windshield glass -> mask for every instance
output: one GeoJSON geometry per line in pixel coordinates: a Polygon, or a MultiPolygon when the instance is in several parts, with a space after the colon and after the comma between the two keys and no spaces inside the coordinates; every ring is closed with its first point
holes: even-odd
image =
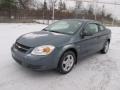
{"type": "Polygon", "coordinates": [[[62,33],[67,34],[72,34],[76,32],[80,27],[82,23],[83,22],[81,22],[78,20],[60,20],[62,21],[58,21],[50,25],[44,29],[44,30],[52,32],[62,33]]]}

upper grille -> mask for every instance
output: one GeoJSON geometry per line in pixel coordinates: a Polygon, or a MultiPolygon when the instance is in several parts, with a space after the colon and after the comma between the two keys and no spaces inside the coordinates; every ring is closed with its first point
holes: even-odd
{"type": "Polygon", "coordinates": [[[23,45],[17,42],[15,44],[15,48],[20,51],[26,53],[30,48],[30,47],[23,45]]]}

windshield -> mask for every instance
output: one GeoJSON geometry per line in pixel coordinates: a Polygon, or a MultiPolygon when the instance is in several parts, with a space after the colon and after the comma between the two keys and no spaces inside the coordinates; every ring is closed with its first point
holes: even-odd
{"type": "Polygon", "coordinates": [[[50,25],[44,29],[44,30],[52,32],[60,33],[69,34],[74,34],[80,27],[82,23],[83,22],[81,22],[78,20],[60,20],[62,21],[58,21],[50,25]]]}

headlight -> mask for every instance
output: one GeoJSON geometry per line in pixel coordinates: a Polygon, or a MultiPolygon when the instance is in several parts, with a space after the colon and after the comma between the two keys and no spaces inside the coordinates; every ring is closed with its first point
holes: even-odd
{"type": "Polygon", "coordinates": [[[52,51],[56,48],[54,46],[50,45],[45,45],[41,46],[34,48],[32,52],[31,53],[31,54],[36,55],[50,55],[48,54],[52,53],[52,51]]]}

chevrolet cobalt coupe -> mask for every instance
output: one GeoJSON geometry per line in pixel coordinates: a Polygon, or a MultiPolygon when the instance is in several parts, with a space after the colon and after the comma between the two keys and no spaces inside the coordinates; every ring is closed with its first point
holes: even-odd
{"type": "Polygon", "coordinates": [[[13,45],[11,49],[13,58],[14,58],[16,62],[17,62],[23,66],[36,70],[40,70],[57,69],[60,73],[65,74],[71,71],[74,66],[80,58],[81,57],[85,57],[85,56],[99,51],[104,54],[108,52],[111,36],[111,31],[108,29],[103,25],[100,22],[92,20],[70,19],[64,19],[66,20],[61,20],[49,25],[41,31],[28,33],[23,35],[19,37],[13,45]]]}

